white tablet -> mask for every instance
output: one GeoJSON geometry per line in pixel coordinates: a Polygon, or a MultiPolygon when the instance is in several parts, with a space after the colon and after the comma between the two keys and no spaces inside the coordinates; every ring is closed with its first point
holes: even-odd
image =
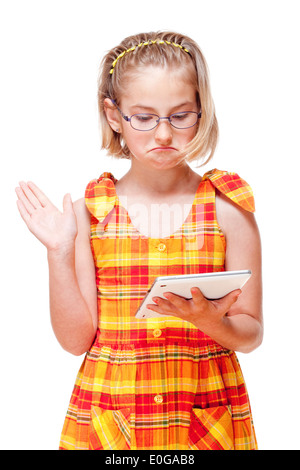
{"type": "Polygon", "coordinates": [[[164,316],[146,308],[147,304],[151,304],[155,305],[151,298],[156,297],[163,297],[163,293],[171,292],[187,299],[193,298],[190,291],[192,287],[198,287],[206,298],[211,300],[221,298],[233,290],[242,288],[248,280],[252,274],[250,270],[243,270],[239,271],[227,271],[210,273],[172,276],[161,277],[157,277],[148,291],[141,304],[136,314],[136,318],[150,318],[164,316]]]}

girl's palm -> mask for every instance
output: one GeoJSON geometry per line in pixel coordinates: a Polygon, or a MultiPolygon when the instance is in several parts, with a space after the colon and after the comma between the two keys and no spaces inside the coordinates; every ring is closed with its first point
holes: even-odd
{"type": "Polygon", "coordinates": [[[17,203],[19,211],[29,230],[49,249],[58,249],[74,242],[77,234],[77,223],[70,195],[66,194],[63,201],[63,212],[58,210],[38,187],[33,183],[27,183],[21,182],[20,187],[16,188],[18,199],[17,203]]]}

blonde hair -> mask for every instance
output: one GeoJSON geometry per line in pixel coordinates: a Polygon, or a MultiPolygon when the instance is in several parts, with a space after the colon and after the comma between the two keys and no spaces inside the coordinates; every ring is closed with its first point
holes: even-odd
{"type": "Polygon", "coordinates": [[[110,50],[102,60],[98,81],[98,103],[102,136],[102,148],[108,150],[110,155],[121,158],[130,158],[130,151],[120,134],[112,130],[106,118],[103,101],[107,98],[114,99],[118,104],[122,93],[129,81],[128,75],[140,70],[141,67],[151,65],[172,68],[177,71],[181,67],[188,67],[191,72],[184,77],[190,79],[195,87],[199,104],[202,113],[195,136],[185,149],[186,161],[202,160],[201,166],[207,163],[214,154],[218,139],[218,125],[215,113],[214,103],[211,94],[208,68],[204,57],[197,43],[188,37],[177,33],[160,31],[156,32],[143,33],[125,38],[118,46],[110,50]]]}

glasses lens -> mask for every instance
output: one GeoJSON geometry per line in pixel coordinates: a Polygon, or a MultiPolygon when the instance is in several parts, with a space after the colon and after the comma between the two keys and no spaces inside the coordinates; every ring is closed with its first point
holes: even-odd
{"type": "Polygon", "coordinates": [[[130,121],[132,127],[136,130],[142,131],[146,131],[154,129],[158,124],[161,119],[168,119],[172,126],[178,129],[185,129],[193,126],[197,123],[198,119],[198,113],[194,112],[178,112],[180,113],[173,114],[168,118],[159,118],[159,116],[154,114],[136,114],[131,116],[130,121]]]}
{"type": "Polygon", "coordinates": [[[137,130],[143,130],[141,131],[149,130],[153,129],[157,124],[159,119],[159,116],[151,114],[136,114],[131,117],[130,123],[131,122],[132,127],[137,130]]]}
{"type": "Polygon", "coordinates": [[[171,123],[175,128],[182,129],[192,127],[197,123],[198,119],[198,114],[195,112],[179,112],[181,113],[177,113],[170,116],[171,123]]]}

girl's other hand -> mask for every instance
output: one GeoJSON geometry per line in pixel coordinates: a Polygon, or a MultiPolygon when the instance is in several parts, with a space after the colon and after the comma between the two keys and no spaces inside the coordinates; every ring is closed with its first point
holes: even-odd
{"type": "Polygon", "coordinates": [[[155,297],[152,299],[156,305],[150,304],[146,307],[162,315],[170,315],[178,317],[193,324],[203,331],[223,321],[223,320],[230,308],[237,300],[241,292],[239,289],[231,292],[222,298],[217,300],[207,300],[201,292],[199,288],[195,287],[191,289],[192,299],[186,299],[180,296],[168,292],[163,294],[165,298],[155,297]]]}
{"type": "Polygon", "coordinates": [[[65,250],[74,246],[75,239],[77,234],[77,222],[70,194],[65,195],[63,201],[63,212],[59,211],[39,188],[33,182],[19,182],[20,186],[16,188],[16,193],[18,197],[17,204],[20,214],[29,229],[46,247],[49,251],[65,250]]]}

